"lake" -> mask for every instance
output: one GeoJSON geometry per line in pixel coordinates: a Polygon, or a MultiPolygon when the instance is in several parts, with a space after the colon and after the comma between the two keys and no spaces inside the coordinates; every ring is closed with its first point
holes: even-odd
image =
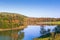
{"type": "MultiPolygon", "coordinates": [[[[0,40],[33,40],[33,39],[41,36],[41,32],[40,34],[41,28],[40,30],[41,26],[28,25],[27,28],[26,28],[23,30],[10,31],[0,32],[0,40]]],[[[51,31],[49,32],[53,32],[53,30],[56,26],[57,25],[53,26],[45,26],[43,27],[47,30],[50,29],[51,31]]]]}

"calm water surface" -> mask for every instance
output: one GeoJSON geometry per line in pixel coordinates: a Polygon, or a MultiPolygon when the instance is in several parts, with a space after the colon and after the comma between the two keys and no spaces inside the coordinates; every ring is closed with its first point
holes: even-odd
{"type": "MultiPolygon", "coordinates": [[[[4,32],[0,32],[0,40],[34,40],[32,39],[40,36],[41,36],[40,31],[40,27],[42,26],[38,26],[30,25],[28,26],[26,26],[28,27],[23,30],[17,31],[10,32],[12,31],[4,32]]],[[[46,31],[47,29],[51,29],[51,33],[52,32],[52,28],[53,29],[57,26],[45,26],[46,31]]]]}

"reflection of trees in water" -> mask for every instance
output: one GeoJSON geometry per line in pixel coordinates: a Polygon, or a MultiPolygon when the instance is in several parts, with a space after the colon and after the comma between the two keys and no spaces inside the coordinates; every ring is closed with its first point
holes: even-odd
{"type": "Polygon", "coordinates": [[[22,40],[24,37],[24,32],[23,32],[18,36],[18,40],[22,40]]]}
{"type": "Polygon", "coordinates": [[[22,40],[24,36],[24,33],[22,31],[18,36],[18,31],[2,31],[4,32],[0,32],[0,36],[7,36],[8,37],[9,35],[10,39],[8,40],[22,40]]]}
{"type": "Polygon", "coordinates": [[[22,33],[19,35],[16,33],[14,33],[11,35],[12,39],[13,40],[22,40],[24,36],[24,33],[22,33]]]}

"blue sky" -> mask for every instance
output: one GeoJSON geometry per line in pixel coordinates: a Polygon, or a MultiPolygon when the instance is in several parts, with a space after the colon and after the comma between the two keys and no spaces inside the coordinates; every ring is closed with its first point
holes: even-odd
{"type": "Polygon", "coordinates": [[[18,13],[31,17],[55,17],[56,19],[56,17],[60,18],[60,0],[0,0],[0,12],[12,12],[10,13],[14,12],[12,13],[18,13]]]}

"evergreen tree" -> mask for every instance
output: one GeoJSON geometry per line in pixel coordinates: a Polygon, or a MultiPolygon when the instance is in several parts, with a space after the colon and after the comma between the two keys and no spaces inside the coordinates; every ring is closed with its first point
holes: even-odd
{"type": "Polygon", "coordinates": [[[40,32],[42,35],[46,33],[46,29],[45,31],[44,26],[41,26],[40,30],[41,28],[40,32]]]}

